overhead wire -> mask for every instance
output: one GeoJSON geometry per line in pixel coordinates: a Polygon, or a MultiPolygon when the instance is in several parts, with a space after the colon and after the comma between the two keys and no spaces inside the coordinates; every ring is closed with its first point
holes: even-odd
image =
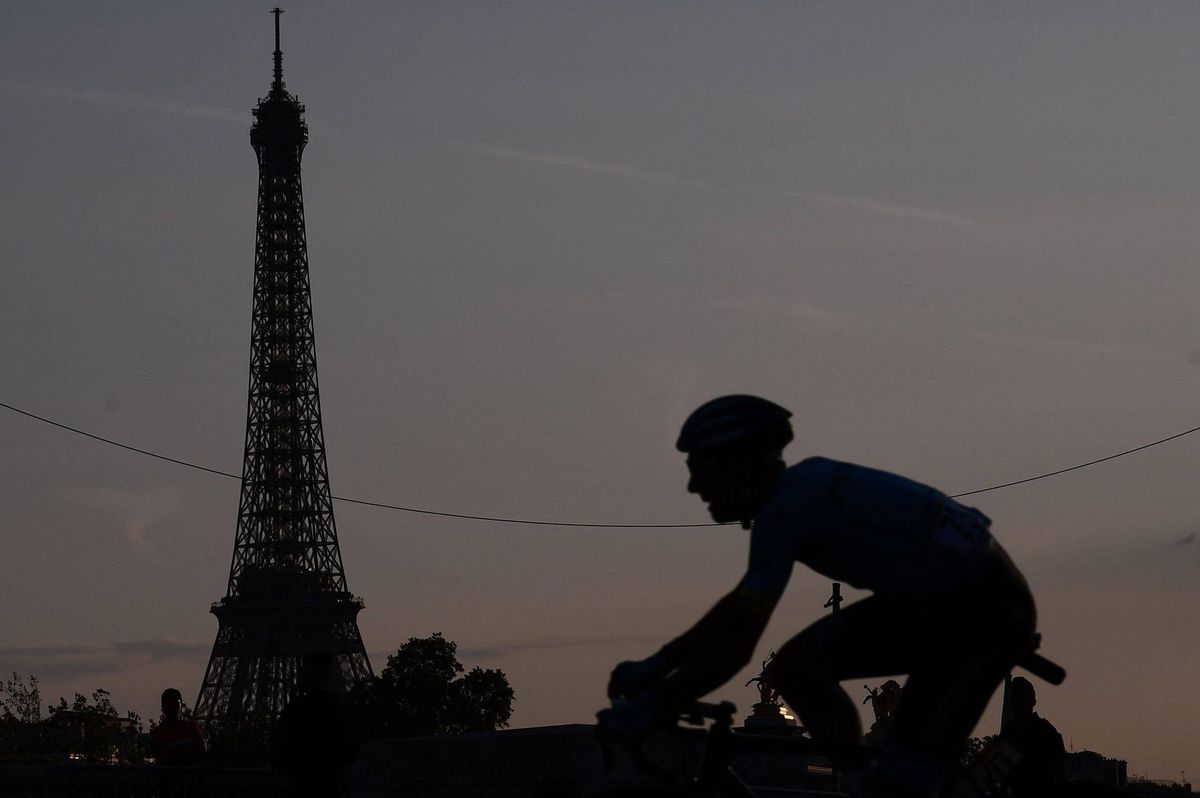
{"type": "Polygon", "coordinates": [[[988,487],[951,495],[951,498],[958,498],[1006,488],[1078,470],[1166,443],[1172,440],[1200,431],[1200,426],[1198,426],[1140,446],[1083,463],[1030,477],[988,487]]]}
{"type": "MultiPolygon", "coordinates": [[[[341,502],[410,513],[478,521],[545,526],[609,528],[686,528],[716,526],[724,524],[704,523],[670,524],[634,524],[567,522],[488,516],[432,510],[332,495],[332,500],[341,502]]],[[[219,476],[241,480],[239,475],[168,456],[127,444],[77,428],[0,401],[0,407],[35,420],[96,441],[149,457],[219,476]]]]}
{"type": "MultiPolygon", "coordinates": [[[[553,521],[469,514],[411,507],[395,504],[331,495],[331,500],[352,504],[416,514],[497,523],[563,527],[643,529],[656,528],[692,528],[730,525],[722,523],[636,524],[553,521]]],[[[145,456],[215,475],[240,480],[239,475],[150,451],[86,431],[0,401],[0,407],[29,418],[93,440],[145,456]]],[[[1007,488],[1036,481],[1082,469],[1154,447],[1200,431],[1200,425],[1146,444],[1072,466],[1012,481],[960,493],[950,494],[950,498],[959,498],[1007,488]]]]}

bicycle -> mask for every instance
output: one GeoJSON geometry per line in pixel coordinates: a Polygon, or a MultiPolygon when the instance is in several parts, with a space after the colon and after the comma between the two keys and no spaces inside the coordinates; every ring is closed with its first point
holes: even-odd
{"type": "MultiPolygon", "coordinates": [[[[635,741],[607,736],[602,724],[597,724],[597,734],[605,751],[606,769],[611,772],[616,759],[609,745],[622,746],[636,770],[656,783],[622,786],[600,794],[607,798],[665,798],[672,795],[681,798],[761,798],[763,793],[754,789],[732,766],[739,755],[785,752],[810,775],[804,786],[765,788],[775,794],[820,796],[841,795],[836,789],[836,778],[825,751],[810,738],[798,734],[758,733],[733,730],[736,706],[728,701],[719,703],[694,702],[682,711],[674,724],[660,730],[670,737],[690,743],[699,750],[699,762],[691,765],[695,775],[682,773],[687,767],[672,769],[657,763],[646,751],[649,738],[635,741]]],[[[874,750],[864,746],[864,752],[874,756],[874,750]]]]}
{"type": "MultiPolygon", "coordinates": [[[[631,785],[618,787],[600,794],[606,798],[665,798],[672,795],[681,798],[762,798],[766,795],[823,796],[845,796],[844,786],[829,763],[828,752],[812,739],[795,734],[777,734],[734,731],[733,723],[736,706],[728,701],[716,704],[696,702],[683,709],[672,724],[661,730],[669,736],[691,742],[700,749],[699,763],[693,767],[694,776],[664,767],[651,760],[645,750],[647,739],[632,740],[615,737],[599,722],[596,730],[605,754],[606,772],[612,772],[616,760],[609,745],[617,745],[625,750],[636,770],[652,779],[656,785],[631,785]],[[755,789],[732,768],[738,755],[784,751],[806,765],[806,779],[799,785],[755,789]]],[[[1059,685],[1065,680],[1066,672],[1062,667],[1036,652],[1042,637],[1036,634],[1030,650],[1018,663],[1019,667],[1053,685],[1059,685]]],[[[880,749],[863,745],[860,750],[868,760],[876,758],[880,749]]],[[[953,792],[955,777],[947,780],[945,794],[953,792]]],[[[966,775],[958,773],[956,764],[953,776],[966,775]]]]}

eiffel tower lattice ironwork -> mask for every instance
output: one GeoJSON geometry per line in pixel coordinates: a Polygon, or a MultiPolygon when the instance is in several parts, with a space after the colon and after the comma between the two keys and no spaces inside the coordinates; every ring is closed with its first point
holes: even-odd
{"type": "Polygon", "coordinates": [[[279,9],[275,9],[274,79],[269,94],[255,107],[250,139],[259,163],[259,176],[248,416],[236,536],[226,597],[211,607],[220,624],[194,713],[201,719],[214,720],[250,713],[267,719],[280,715],[297,683],[300,665],[307,654],[326,653],[335,656],[342,689],[373,675],[355,618],[365,604],[348,591],[335,525],[320,412],[301,182],[301,155],[308,138],[303,105],[284,88],[279,40],[279,9]]]}

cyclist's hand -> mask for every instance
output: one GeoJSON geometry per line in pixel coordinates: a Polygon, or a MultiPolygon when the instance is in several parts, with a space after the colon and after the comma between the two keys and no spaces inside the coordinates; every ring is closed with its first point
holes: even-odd
{"type": "Polygon", "coordinates": [[[615,700],[610,708],[597,713],[598,727],[602,735],[609,738],[626,742],[636,742],[647,736],[654,727],[660,714],[659,708],[653,703],[643,700],[615,700]]]}
{"type": "Polygon", "coordinates": [[[643,660],[621,662],[612,671],[608,685],[607,693],[610,700],[621,698],[633,698],[665,677],[670,669],[658,654],[643,660]]]}

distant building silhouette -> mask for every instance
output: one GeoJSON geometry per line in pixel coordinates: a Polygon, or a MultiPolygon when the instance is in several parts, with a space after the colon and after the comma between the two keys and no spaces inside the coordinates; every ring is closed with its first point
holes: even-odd
{"type": "Polygon", "coordinates": [[[226,597],[211,607],[220,625],[196,706],[196,718],[210,720],[249,713],[268,718],[278,717],[293,694],[304,656],[318,651],[329,652],[336,658],[336,688],[343,689],[372,675],[355,617],[365,604],[349,592],[340,555],[329,485],[319,400],[301,182],[301,155],[309,136],[301,103],[284,88],[279,40],[279,9],[275,9],[274,79],[269,94],[254,108],[250,139],[259,163],[259,178],[248,415],[242,480],[235,543],[226,597]]]}
{"type": "Polygon", "coordinates": [[[1114,787],[1124,787],[1127,783],[1127,764],[1125,760],[1111,758],[1089,750],[1067,753],[1064,764],[1064,780],[1068,782],[1099,785],[1114,787]]]}

